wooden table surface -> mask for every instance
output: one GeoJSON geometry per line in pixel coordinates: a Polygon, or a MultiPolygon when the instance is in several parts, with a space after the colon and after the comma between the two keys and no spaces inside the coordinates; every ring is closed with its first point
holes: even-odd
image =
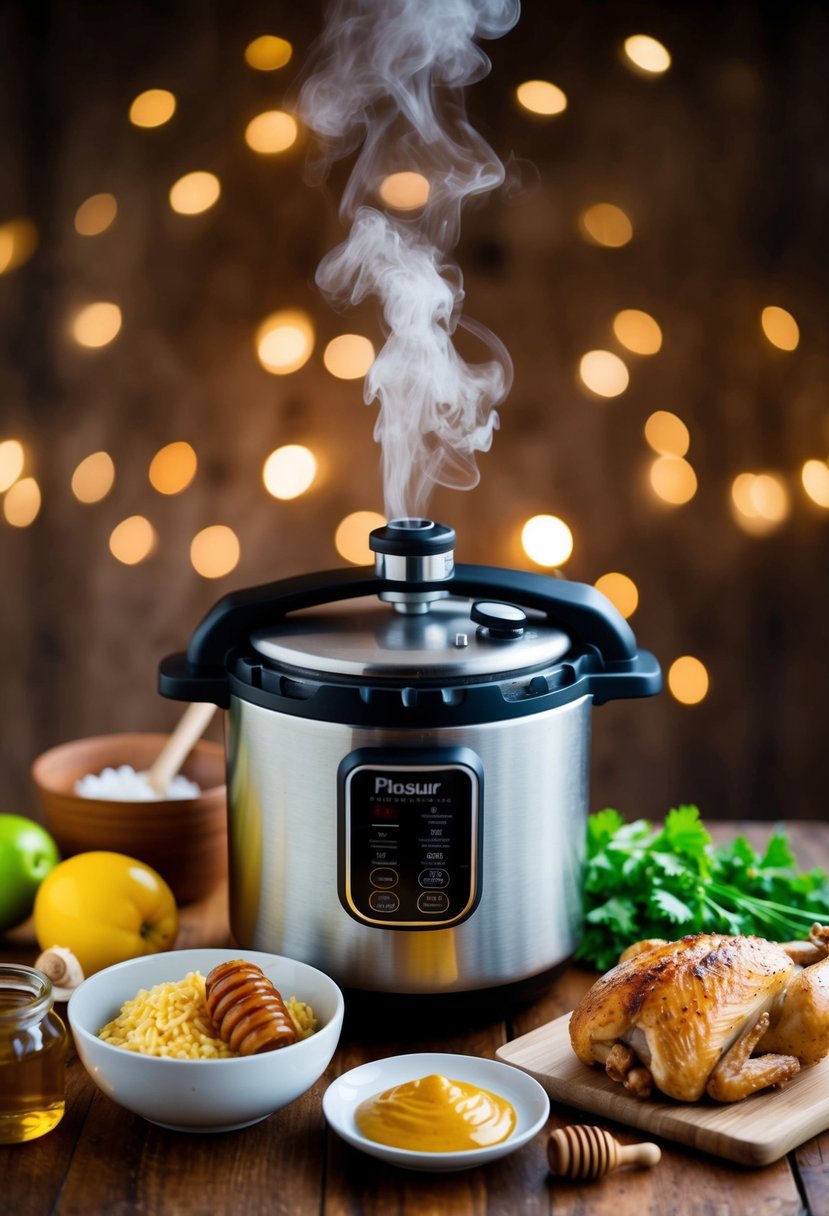
{"type": "MultiPolygon", "coordinates": [[[[573,966],[565,966],[538,999],[507,1011],[493,994],[461,1003],[459,1009],[412,1002],[411,1017],[400,1016],[401,1002],[369,1018],[361,1000],[350,1007],[338,1050],[324,1078],[294,1104],[249,1129],[214,1135],[191,1135],[163,1130],[122,1109],[96,1088],[73,1053],[68,1069],[66,1114],[56,1129],[37,1141],[0,1148],[0,1213],[16,1216],[89,1216],[100,1213],[146,1216],[258,1215],[312,1216],[437,1216],[446,1213],[497,1216],[583,1216],[823,1216],[829,1215],[829,1131],[769,1167],[751,1170],[662,1141],[662,1163],[650,1170],[626,1169],[597,1183],[572,1185],[550,1178],[545,1165],[546,1131],[503,1161],[458,1174],[432,1176],[395,1169],[353,1150],[327,1129],[320,1105],[325,1086],[338,1074],[366,1060],[411,1050],[436,1050],[493,1056],[498,1046],[570,1010],[596,976],[573,966]]],[[[228,944],[225,891],[219,890],[209,900],[183,909],[179,947],[228,944]]],[[[829,868],[829,824],[787,824],[800,864],[829,868]]],[[[36,948],[27,925],[0,939],[0,961],[34,961],[36,948]]],[[[769,835],[770,825],[718,824],[715,835],[724,838],[742,829],[758,844],[769,835]]],[[[553,1106],[549,1127],[600,1120],[560,1106],[553,1106]]],[[[624,1143],[644,1138],[615,1125],[604,1123],[624,1143]]]]}

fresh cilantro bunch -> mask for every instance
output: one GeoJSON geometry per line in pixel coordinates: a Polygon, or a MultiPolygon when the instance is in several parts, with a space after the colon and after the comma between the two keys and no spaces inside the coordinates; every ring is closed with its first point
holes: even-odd
{"type": "Polygon", "coordinates": [[[815,921],[829,919],[829,883],[823,870],[800,872],[784,831],[775,832],[761,856],[742,835],[723,846],[715,846],[694,805],[671,809],[660,831],[644,818],[627,824],[616,810],[608,809],[589,816],[583,886],[586,923],[576,957],[605,970],[617,963],[620,952],[635,941],[656,936],[672,940],[691,933],[757,934],[776,941],[804,938],[815,921]]]}

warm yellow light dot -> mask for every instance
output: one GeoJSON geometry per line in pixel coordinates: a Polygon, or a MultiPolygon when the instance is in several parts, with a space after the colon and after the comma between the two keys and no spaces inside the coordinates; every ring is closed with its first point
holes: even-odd
{"type": "Polygon", "coordinates": [[[668,687],[671,693],[678,702],[688,705],[699,704],[707,695],[709,687],[709,677],[705,665],[697,658],[686,655],[678,658],[671,664],[667,676],[668,687]]]}
{"type": "Polygon", "coordinates": [[[179,214],[190,215],[202,213],[215,204],[221,194],[221,186],[219,180],[214,174],[203,171],[194,171],[178,179],[169,190],[170,207],[179,214]]]}
{"type": "Polygon", "coordinates": [[[573,538],[571,530],[564,521],[554,515],[542,514],[528,519],[522,529],[521,540],[524,551],[536,564],[549,568],[559,567],[565,563],[572,554],[573,546],[573,538]]]}
{"type": "Polygon", "coordinates": [[[117,201],[111,193],[100,193],[89,197],[80,205],[75,214],[74,223],[75,229],[80,235],[89,236],[99,235],[108,229],[113,223],[117,214],[117,201]]]}
{"type": "Polygon", "coordinates": [[[240,557],[240,543],[234,531],[225,525],[212,525],[202,530],[192,540],[190,550],[191,563],[198,574],[205,578],[220,578],[231,572],[238,564],[240,557]]]}
{"type": "Polygon", "coordinates": [[[624,43],[624,52],[631,64],[643,72],[652,75],[664,73],[671,66],[671,55],[665,46],[656,39],[647,35],[639,34],[628,37],[624,43]]]}
{"type": "Polygon", "coordinates": [[[829,508],[829,464],[821,460],[812,459],[805,462],[802,468],[801,477],[804,489],[809,497],[818,505],[825,508],[829,508]]]}
{"type": "Polygon", "coordinates": [[[566,95],[559,87],[547,81],[541,80],[530,80],[519,85],[516,90],[516,97],[520,105],[526,110],[534,114],[542,116],[552,116],[563,112],[568,104],[566,95]]]}
{"type": "Polygon", "coordinates": [[[650,415],[645,424],[644,431],[646,440],[653,450],[662,455],[681,457],[687,453],[691,441],[687,426],[679,417],[669,411],[659,410],[650,415]]]}
{"type": "Polygon", "coordinates": [[[278,499],[287,500],[297,497],[305,492],[313,483],[317,470],[317,459],[307,447],[293,444],[280,447],[269,455],[263,467],[263,481],[268,492],[278,499]]]}
{"type": "Polygon", "coordinates": [[[735,520],[746,532],[756,535],[764,535],[776,529],[789,514],[790,504],[788,490],[780,477],[773,473],[758,474],[747,472],[737,476],[732,483],[731,498],[735,520]]]}
{"type": "Polygon", "coordinates": [[[292,54],[292,44],[283,38],[272,35],[263,35],[250,42],[245,50],[245,60],[251,68],[261,71],[274,71],[284,66],[290,61],[292,54]]]}
{"type": "Polygon", "coordinates": [[[245,132],[245,140],[250,148],[260,154],[271,155],[285,151],[296,142],[298,130],[296,120],[288,113],[277,110],[262,112],[248,123],[245,132]]]}
{"type": "Polygon", "coordinates": [[[143,515],[133,515],[121,521],[110,534],[109,543],[110,552],[119,561],[127,565],[135,565],[143,561],[156,549],[157,537],[154,527],[143,515]]]}
{"type": "Polygon", "coordinates": [[[335,534],[335,546],[337,551],[345,560],[357,565],[366,565],[374,563],[374,555],[369,546],[369,532],[386,524],[384,515],[370,511],[357,511],[346,516],[337,527],[335,534]]]}
{"type": "Polygon", "coordinates": [[[18,440],[11,439],[0,442],[0,493],[4,492],[17,481],[23,471],[25,459],[25,452],[22,444],[18,440]]]}
{"type": "Polygon", "coordinates": [[[653,355],[660,350],[662,343],[662,331],[655,319],[644,311],[633,309],[619,311],[613,321],[613,330],[619,342],[629,350],[639,355],[653,355]]]}
{"type": "Polygon", "coordinates": [[[162,447],[154,456],[149,466],[149,480],[154,489],[163,495],[174,495],[180,493],[192,482],[197,470],[197,456],[191,445],[185,441],[176,441],[162,447]]]}
{"type": "Polygon", "coordinates": [[[625,364],[616,354],[606,351],[596,350],[587,353],[581,358],[579,366],[579,375],[583,383],[589,390],[597,395],[608,398],[617,396],[624,392],[629,383],[629,374],[625,364]]]}
{"type": "Polygon", "coordinates": [[[356,334],[343,334],[331,340],[327,345],[323,354],[323,363],[329,373],[337,378],[347,380],[361,378],[367,373],[375,358],[375,350],[369,339],[356,334]]]}
{"type": "Polygon", "coordinates": [[[697,490],[697,478],[693,468],[685,459],[664,455],[658,457],[652,464],[650,470],[650,483],[655,494],[665,502],[671,505],[683,505],[693,498],[697,490]]]}
{"type": "Polygon", "coordinates": [[[384,178],[379,188],[380,197],[387,205],[398,210],[412,210],[422,207],[427,203],[430,192],[430,181],[421,173],[405,171],[392,174],[384,178]]]}
{"type": "Polygon", "coordinates": [[[630,242],[633,235],[633,229],[631,221],[625,212],[614,204],[598,203],[590,207],[581,214],[579,222],[582,234],[593,243],[607,247],[621,247],[630,242]]]}
{"type": "Polygon", "coordinates": [[[153,128],[163,125],[171,119],[176,109],[176,97],[168,90],[155,88],[144,91],[133,100],[129,110],[129,119],[134,125],[145,128],[153,128]]]}
{"type": "Polygon", "coordinates": [[[0,225],[0,275],[12,271],[27,261],[33,253],[37,245],[37,229],[29,219],[17,218],[0,225]]]}
{"type": "Polygon", "coordinates": [[[78,464],[72,476],[71,483],[72,492],[78,501],[88,504],[100,501],[109,493],[114,483],[115,469],[112,459],[106,451],[98,451],[89,455],[78,464]]]}
{"type": "Polygon", "coordinates": [[[762,310],[761,319],[761,326],[766,337],[769,342],[780,349],[788,351],[794,350],[799,345],[799,327],[794,317],[786,310],[777,306],[768,306],[762,310]]]}
{"type": "Polygon", "coordinates": [[[594,584],[597,590],[604,594],[625,618],[632,616],[638,606],[639,598],[638,588],[633,580],[626,575],[618,572],[610,572],[598,578],[594,584]]]}
{"type": "Polygon", "coordinates": [[[16,527],[25,527],[31,524],[38,515],[41,505],[41,493],[38,484],[34,478],[26,477],[15,482],[6,493],[3,503],[4,515],[8,523],[16,527]]]}
{"type": "Polygon", "coordinates": [[[299,309],[285,309],[270,315],[258,328],[255,340],[258,357],[264,369],[273,374],[289,374],[299,369],[306,363],[312,352],[315,338],[314,326],[308,314],[299,309]]]}
{"type": "Polygon", "coordinates": [[[120,308],[112,302],[97,302],[87,306],[77,313],[72,322],[72,335],[78,344],[88,348],[100,348],[112,342],[119,332],[122,324],[122,316],[120,308]]]}

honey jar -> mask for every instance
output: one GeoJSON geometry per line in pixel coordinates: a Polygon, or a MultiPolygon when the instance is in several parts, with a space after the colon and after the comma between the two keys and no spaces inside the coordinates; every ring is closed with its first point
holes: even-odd
{"type": "Polygon", "coordinates": [[[68,1038],[64,1023],[55,1012],[52,985],[48,977],[36,968],[13,964],[0,964],[0,1143],[15,1143],[34,1139],[53,1129],[62,1118],[65,1107],[64,1067],[68,1038]]]}

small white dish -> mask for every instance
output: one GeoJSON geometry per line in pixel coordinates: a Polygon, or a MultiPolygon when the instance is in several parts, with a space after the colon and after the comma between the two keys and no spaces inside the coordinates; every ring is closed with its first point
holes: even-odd
{"type": "Polygon", "coordinates": [[[538,1133],[548,1119],[550,1106],[548,1094],[535,1079],[510,1065],[486,1058],[448,1053],[417,1053],[389,1057],[361,1065],[340,1076],[326,1090],[323,1097],[323,1111],[331,1127],[349,1144],[368,1154],[400,1167],[431,1172],[450,1172],[476,1167],[515,1152],[538,1133]],[[515,1130],[505,1141],[488,1147],[456,1152],[422,1152],[393,1147],[370,1140],[361,1134],[355,1122],[355,1110],[362,1101],[397,1085],[433,1074],[475,1085],[495,1093],[513,1105],[517,1118],[515,1130]]]}

